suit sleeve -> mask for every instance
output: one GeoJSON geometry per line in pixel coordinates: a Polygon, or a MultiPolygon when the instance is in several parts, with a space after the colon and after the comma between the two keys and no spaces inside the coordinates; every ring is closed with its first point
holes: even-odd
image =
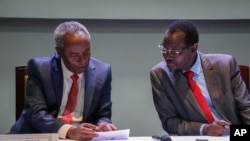
{"type": "MultiPolygon", "coordinates": [[[[48,101],[48,97],[45,96],[44,83],[46,83],[47,82],[43,82],[41,77],[41,73],[46,73],[44,72],[40,72],[38,68],[38,64],[34,60],[30,60],[28,63],[28,77],[26,89],[25,110],[25,119],[29,125],[33,128],[35,132],[46,133],[54,133],[58,132],[59,129],[64,123],[56,118],[56,113],[52,113],[56,111],[55,107],[51,104],[49,109],[48,101]]],[[[53,96],[49,96],[52,98],[53,100],[53,96]]]]}
{"type": "Polygon", "coordinates": [[[95,120],[95,124],[101,123],[102,122],[106,122],[111,123],[111,109],[112,105],[111,98],[111,85],[112,77],[111,68],[108,64],[107,74],[106,77],[102,83],[104,84],[101,84],[102,87],[100,91],[100,97],[98,99],[98,104],[96,112],[95,111],[93,117],[95,120]]]}
{"type": "Polygon", "coordinates": [[[241,76],[240,72],[239,67],[234,57],[232,57],[230,62],[231,68],[230,74],[231,76],[231,80],[232,90],[234,94],[234,98],[238,112],[239,112],[240,119],[243,123],[244,124],[250,125],[250,95],[241,76]]]}
{"type": "MultiPolygon", "coordinates": [[[[180,107],[176,107],[176,104],[173,103],[173,101],[168,94],[168,90],[163,88],[162,83],[162,74],[159,72],[157,72],[161,70],[151,70],[150,73],[151,83],[152,87],[153,99],[155,107],[161,121],[163,129],[170,134],[179,135],[200,135],[200,128],[203,123],[199,122],[196,122],[188,121],[183,118],[178,114],[178,110],[175,108],[181,108],[181,105],[178,106],[180,107]]],[[[181,113],[184,114],[186,113],[181,113]]]]}

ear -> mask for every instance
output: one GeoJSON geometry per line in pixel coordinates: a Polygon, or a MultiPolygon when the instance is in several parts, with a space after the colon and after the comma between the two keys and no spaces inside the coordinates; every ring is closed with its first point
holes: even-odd
{"type": "Polygon", "coordinates": [[[192,46],[192,50],[190,51],[195,52],[198,50],[198,43],[194,43],[192,46]]]}
{"type": "Polygon", "coordinates": [[[55,47],[56,52],[60,55],[61,55],[61,47],[55,47]]]}

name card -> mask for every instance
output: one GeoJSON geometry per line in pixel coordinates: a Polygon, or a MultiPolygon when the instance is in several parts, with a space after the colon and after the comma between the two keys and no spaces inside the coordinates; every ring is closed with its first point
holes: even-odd
{"type": "Polygon", "coordinates": [[[0,141],[59,141],[59,137],[58,134],[8,134],[4,135],[0,135],[0,141]]]}

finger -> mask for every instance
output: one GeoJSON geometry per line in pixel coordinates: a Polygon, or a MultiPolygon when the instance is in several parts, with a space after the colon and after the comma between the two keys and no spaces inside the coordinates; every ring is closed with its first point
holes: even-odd
{"type": "Polygon", "coordinates": [[[78,138],[78,140],[81,141],[91,140],[93,138],[98,136],[97,132],[90,128],[82,126],[80,127],[79,125],[78,130],[78,134],[77,132],[78,136],[77,134],[78,138]]]}
{"type": "Polygon", "coordinates": [[[90,139],[100,136],[96,133],[93,133],[89,132],[91,133],[87,132],[81,132],[80,134],[82,139],[83,138],[87,139],[85,138],[90,139]]]}
{"type": "Polygon", "coordinates": [[[90,128],[84,127],[80,129],[80,133],[85,134],[90,134],[94,135],[97,134],[95,130],[94,130],[90,128]]]}
{"type": "Polygon", "coordinates": [[[232,124],[228,122],[223,120],[219,120],[217,123],[222,126],[227,125],[228,126],[232,124]]]}
{"type": "Polygon", "coordinates": [[[111,124],[110,125],[111,129],[113,130],[117,130],[118,129],[115,125],[111,124]]]}
{"type": "Polygon", "coordinates": [[[103,124],[102,126],[101,124],[100,131],[111,131],[112,130],[109,124],[103,124]]]}
{"type": "Polygon", "coordinates": [[[90,128],[86,127],[82,127],[77,129],[79,129],[79,131],[80,135],[84,137],[85,136],[90,137],[94,137],[98,136],[98,135],[96,131],[90,128]]]}
{"type": "Polygon", "coordinates": [[[229,130],[226,125],[222,126],[221,125],[217,125],[217,128],[215,130],[217,135],[220,136],[224,135],[225,133],[229,131],[229,130]]]}
{"type": "Polygon", "coordinates": [[[224,131],[226,132],[230,131],[230,126],[226,125],[224,125],[224,131]]]}
{"type": "Polygon", "coordinates": [[[218,129],[212,129],[214,130],[210,132],[212,132],[212,136],[222,136],[224,133],[224,129],[220,127],[216,128],[218,129]]]}
{"type": "Polygon", "coordinates": [[[99,131],[108,131],[109,130],[108,127],[109,123],[108,123],[102,122],[104,123],[101,123],[98,125],[99,129],[99,131]]]}
{"type": "Polygon", "coordinates": [[[82,128],[86,128],[91,129],[95,131],[99,130],[99,127],[95,125],[88,123],[84,123],[79,126],[82,128]]]}

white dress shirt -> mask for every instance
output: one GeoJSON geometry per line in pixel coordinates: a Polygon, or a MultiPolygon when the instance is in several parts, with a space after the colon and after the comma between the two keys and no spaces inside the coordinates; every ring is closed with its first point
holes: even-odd
{"type": "MultiPolygon", "coordinates": [[[[66,124],[61,127],[58,132],[60,138],[66,139],[67,130],[68,131],[70,127],[79,125],[83,119],[84,98],[84,92],[85,84],[84,73],[80,73],[82,74],[78,74],[78,78],[79,77],[77,81],[78,85],[78,90],[77,101],[76,106],[74,111],[74,115],[72,119],[72,124],[66,124]]],[[[72,72],[67,69],[64,63],[61,58],[62,71],[63,73],[63,92],[62,99],[58,116],[59,120],[60,119],[65,109],[67,103],[68,97],[69,92],[73,81],[72,81],[71,77],[73,74],[72,72]]]]}

